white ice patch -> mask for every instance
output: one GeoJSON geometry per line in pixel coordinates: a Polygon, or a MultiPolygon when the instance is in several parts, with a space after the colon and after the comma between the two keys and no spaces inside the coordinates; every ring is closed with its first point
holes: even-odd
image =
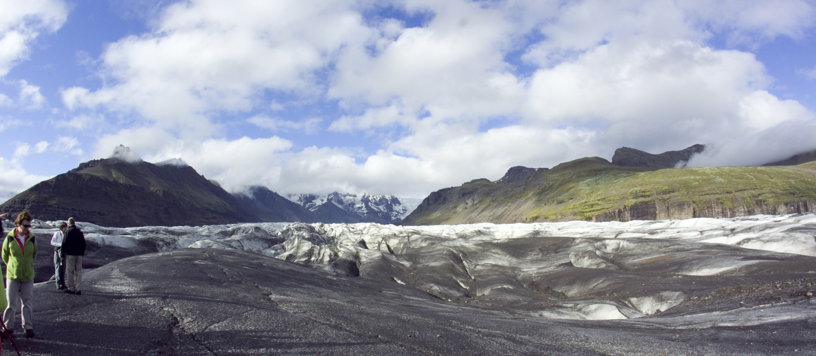
{"type": "Polygon", "coordinates": [[[130,249],[137,248],[138,244],[136,240],[131,236],[125,235],[118,235],[120,236],[112,235],[86,234],[86,239],[95,243],[101,246],[107,246],[118,247],[126,249],[130,249]]]}
{"type": "Polygon", "coordinates": [[[696,266],[687,270],[676,272],[681,275],[692,276],[709,276],[716,275],[733,270],[737,269],[743,266],[755,263],[755,261],[737,261],[730,259],[721,259],[723,260],[710,261],[706,264],[696,266]]]}
{"type": "Polygon", "coordinates": [[[576,267],[583,268],[606,269],[616,269],[616,266],[608,262],[594,251],[578,251],[570,253],[569,258],[571,264],[576,267]]]}
{"type": "Polygon", "coordinates": [[[576,303],[564,304],[558,307],[537,311],[532,314],[535,316],[554,319],[598,320],[620,320],[628,318],[620,311],[616,305],[606,303],[590,302],[584,303],[576,303]]]}
{"type": "Polygon", "coordinates": [[[645,315],[653,315],[657,313],[665,311],[681,303],[685,300],[685,293],[679,292],[665,291],[652,296],[634,297],[628,299],[627,301],[630,306],[639,312],[645,315]]]}
{"type": "Polygon", "coordinates": [[[572,284],[564,284],[558,285],[553,287],[553,289],[567,296],[568,297],[572,297],[584,295],[590,292],[595,289],[598,289],[603,287],[610,282],[603,278],[595,278],[584,282],[580,282],[572,284]]]}
{"type": "Polygon", "coordinates": [[[476,295],[479,297],[485,296],[491,294],[494,290],[498,290],[502,289],[511,290],[515,288],[511,285],[507,284],[496,284],[498,285],[494,285],[487,287],[483,287],[478,289],[476,295]]]}
{"type": "Polygon", "coordinates": [[[232,249],[231,246],[216,241],[208,240],[201,240],[193,243],[187,246],[189,248],[205,248],[226,249],[232,249]]]}

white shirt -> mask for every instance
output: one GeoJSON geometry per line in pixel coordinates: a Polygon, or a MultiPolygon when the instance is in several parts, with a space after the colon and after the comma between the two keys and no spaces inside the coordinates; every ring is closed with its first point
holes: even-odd
{"type": "Polygon", "coordinates": [[[30,233],[30,232],[26,234],[19,233],[15,233],[15,237],[16,237],[20,245],[23,246],[25,245],[25,241],[28,236],[30,233]]]}
{"type": "Polygon", "coordinates": [[[55,232],[51,240],[51,245],[55,247],[61,247],[62,243],[63,243],[64,235],[62,231],[59,231],[55,232]]]}

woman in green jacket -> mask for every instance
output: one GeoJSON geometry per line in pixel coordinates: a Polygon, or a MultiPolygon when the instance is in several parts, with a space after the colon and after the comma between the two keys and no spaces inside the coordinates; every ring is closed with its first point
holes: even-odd
{"type": "MultiPolygon", "coordinates": [[[[0,310],[5,310],[7,304],[5,296],[6,294],[5,283],[0,283],[0,310]]],[[[4,231],[4,221],[7,217],[7,213],[2,213],[0,216],[0,238],[5,238],[6,235],[4,231]]]]}
{"type": "Polygon", "coordinates": [[[2,259],[6,266],[6,296],[7,306],[3,314],[3,321],[6,328],[2,332],[7,335],[13,333],[16,309],[21,307],[22,324],[26,337],[34,337],[31,304],[33,300],[34,274],[35,276],[34,263],[36,255],[36,246],[34,234],[30,230],[33,218],[28,211],[22,211],[15,220],[16,227],[5,236],[2,246],[2,259]]]}

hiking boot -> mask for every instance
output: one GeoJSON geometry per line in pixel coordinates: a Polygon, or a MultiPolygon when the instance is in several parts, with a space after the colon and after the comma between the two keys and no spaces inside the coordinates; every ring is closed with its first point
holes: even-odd
{"type": "Polygon", "coordinates": [[[30,338],[34,338],[35,336],[33,329],[26,329],[25,333],[25,337],[30,338]]]}
{"type": "Polygon", "coordinates": [[[60,285],[56,288],[59,290],[64,290],[68,288],[64,285],[60,285]]]}
{"type": "Polygon", "coordinates": [[[2,330],[0,330],[0,335],[2,335],[4,337],[8,337],[13,336],[13,331],[12,329],[2,328],[2,330]]]}

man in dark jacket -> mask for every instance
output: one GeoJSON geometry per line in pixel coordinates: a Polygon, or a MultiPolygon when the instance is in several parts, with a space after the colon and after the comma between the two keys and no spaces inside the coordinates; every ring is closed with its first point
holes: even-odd
{"type": "Polygon", "coordinates": [[[85,238],[83,232],[76,226],[74,218],[70,217],[67,222],[68,224],[68,229],[66,233],[62,244],[61,251],[65,258],[66,267],[65,274],[67,287],[66,292],[74,294],[81,295],[81,291],[80,287],[82,278],[82,260],[85,252],[86,246],[85,238]]]}
{"type": "Polygon", "coordinates": [[[1,236],[5,236],[4,229],[4,221],[7,217],[7,213],[3,213],[1,214],[0,215],[0,234],[1,236]]]}

